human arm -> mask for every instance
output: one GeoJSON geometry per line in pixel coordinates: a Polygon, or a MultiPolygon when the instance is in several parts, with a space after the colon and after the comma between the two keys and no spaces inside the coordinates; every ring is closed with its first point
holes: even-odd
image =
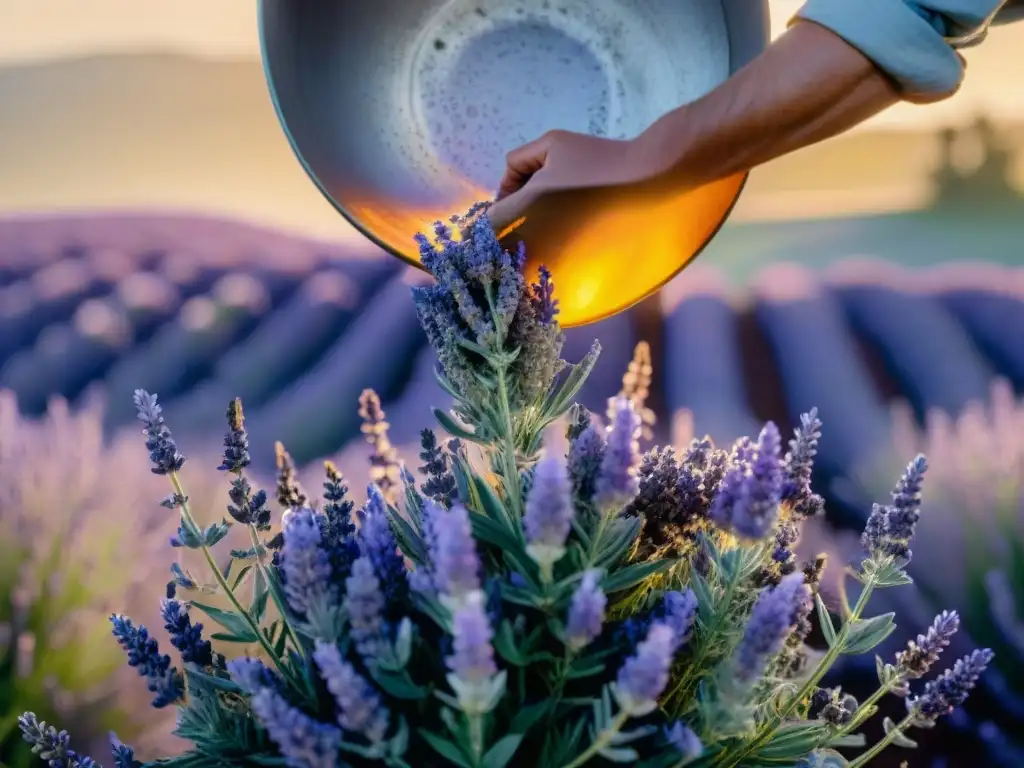
{"type": "Polygon", "coordinates": [[[913,6],[901,0],[810,0],[788,29],[766,51],[710,93],[663,116],[635,140],[617,141],[556,131],[511,152],[491,218],[499,231],[516,221],[551,194],[576,189],[635,186],[678,189],[690,188],[746,171],[770,160],[844,132],[901,100],[924,102],[945,98],[958,88],[964,64],[946,38],[982,29],[998,4],[997,0],[919,0],[913,6]]]}

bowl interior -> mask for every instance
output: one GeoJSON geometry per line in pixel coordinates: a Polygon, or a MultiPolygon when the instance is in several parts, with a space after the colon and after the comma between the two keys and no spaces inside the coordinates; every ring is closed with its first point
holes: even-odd
{"type": "MultiPolygon", "coordinates": [[[[507,151],[555,127],[622,139],[636,135],[664,113],[707,92],[764,47],[768,30],[765,0],[479,0],[316,0],[261,0],[260,15],[264,63],[278,115],[303,166],[331,202],[360,231],[394,254],[417,264],[413,234],[494,194],[507,151]]],[[[740,176],[654,205],[623,201],[599,220],[558,234],[557,245],[548,237],[526,238],[531,267],[542,261],[552,269],[566,326],[594,320],[634,303],[677,273],[715,233],[736,199],[743,180],[740,176]]]]}

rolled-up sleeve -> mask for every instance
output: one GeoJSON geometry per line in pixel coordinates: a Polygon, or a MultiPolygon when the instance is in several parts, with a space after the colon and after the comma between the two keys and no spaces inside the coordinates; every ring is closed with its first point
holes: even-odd
{"type": "Polygon", "coordinates": [[[977,39],[1006,0],[808,0],[795,18],[814,22],[831,30],[859,50],[892,78],[901,90],[907,93],[939,95],[955,91],[963,76],[963,64],[955,49],[959,43],[977,39]]]}

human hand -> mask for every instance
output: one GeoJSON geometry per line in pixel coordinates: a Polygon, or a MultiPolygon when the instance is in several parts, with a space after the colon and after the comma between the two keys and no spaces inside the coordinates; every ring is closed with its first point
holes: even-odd
{"type": "Polygon", "coordinates": [[[656,176],[656,164],[646,157],[635,140],[615,140],[566,131],[554,130],[508,153],[506,170],[501,180],[495,202],[487,210],[493,228],[500,234],[521,219],[529,217],[556,199],[575,198],[576,202],[589,200],[588,207],[599,202],[603,196],[595,193],[604,190],[642,184],[656,176]]]}

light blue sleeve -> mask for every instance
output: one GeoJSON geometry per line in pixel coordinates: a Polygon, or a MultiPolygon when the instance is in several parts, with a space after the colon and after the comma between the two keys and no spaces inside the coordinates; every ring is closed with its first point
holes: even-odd
{"type": "Polygon", "coordinates": [[[904,92],[918,94],[943,94],[953,91],[959,84],[963,75],[963,65],[955,49],[972,44],[981,38],[996,12],[1007,0],[808,0],[795,18],[812,21],[831,30],[859,50],[892,78],[904,92]]]}

